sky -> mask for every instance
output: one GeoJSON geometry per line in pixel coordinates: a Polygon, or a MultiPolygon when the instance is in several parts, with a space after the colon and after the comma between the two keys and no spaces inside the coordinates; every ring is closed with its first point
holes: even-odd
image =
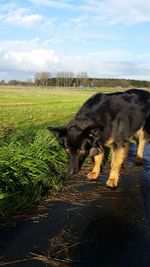
{"type": "Polygon", "coordinates": [[[0,0],[0,80],[8,81],[13,79],[22,80],[34,79],[36,72],[47,71],[54,74],[60,71],[83,72],[87,72],[89,77],[97,78],[120,78],[144,80],[150,81],[150,0],[145,1],[141,0],[7,0],[0,0]]]}

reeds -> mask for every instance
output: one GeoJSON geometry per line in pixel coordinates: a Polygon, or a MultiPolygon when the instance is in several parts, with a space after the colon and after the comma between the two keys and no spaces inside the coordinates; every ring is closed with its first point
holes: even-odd
{"type": "Polygon", "coordinates": [[[0,200],[1,198],[0,208],[1,212],[5,213],[13,209],[13,211],[17,210],[39,199],[44,192],[49,189],[53,189],[53,191],[58,191],[60,188],[62,178],[64,178],[65,174],[66,157],[63,151],[55,140],[49,133],[46,129],[41,129],[43,130],[38,130],[33,143],[26,146],[20,142],[13,142],[13,141],[8,144],[4,145],[0,148],[0,177],[1,183],[0,200]]]}

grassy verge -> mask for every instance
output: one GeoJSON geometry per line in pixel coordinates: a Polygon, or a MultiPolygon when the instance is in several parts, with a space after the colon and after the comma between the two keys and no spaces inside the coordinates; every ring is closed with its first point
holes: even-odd
{"type": "Polygon", "coordinates": [[[34,140],[30,145],[26,145],[22,142],[10,142],[1,147],[0,152],[0,166],[1,186],[1,190],[0,194],[1,202],[0,209],[3,214],[13,211],[13,212],[30,204],[39,199],[43,195],[45,194],[48,189],[52,189],[55,192],[59,190],[61,183],[61,179],[65,177],[65,171],[66,159],[64,154],[54,139],[50,135],[47,131],[43,129],[44,130],[38,130],[35,136],[34,140]]]}
{"type": "Polygon", "coordinates": [[[29,89],[15,88],[9,89],[1,88],[0,91],[0,214],[3,215],[13,213],[25,207],[29,206],[42,197],[50,190],[54,193],[59,191],[66,173],[66,157],[64,152],[55,139],[47,130],[47,126],[64,124],[73,116],[81,105],[93,92],[89,91],[79,91],[64,89],[47,90],[41,89],[29,89]]]}

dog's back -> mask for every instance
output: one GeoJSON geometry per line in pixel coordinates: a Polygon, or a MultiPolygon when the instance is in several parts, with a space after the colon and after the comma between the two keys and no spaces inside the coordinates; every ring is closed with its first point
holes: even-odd
{"type": "Polygon", "coordinates": [[[101,94],[99,93],[93,96],[85,102],[77,114],[75,118],[76,121],[88,121],[94,123],[99,127],[104,128],[105,134],[106,139],[112,130],[118,132],[119,128],[123,127],[124,135],[128,136],[132,135],[143,126],[145,127],[145,131],[150,132],[148,120],[146,120],[150,115],[150,95],[147,91],[136,89],[132,89],[127,91],[108,94],[101,94]]]}

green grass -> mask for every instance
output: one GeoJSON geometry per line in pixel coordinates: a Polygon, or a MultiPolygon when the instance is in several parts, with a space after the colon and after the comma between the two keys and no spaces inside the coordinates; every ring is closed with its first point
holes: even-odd
{"type": "Polygon", "coordinates": [[[57,89],[43,89],[13,88],[9,89],[5,88],[0,88],[0,213],[3,215],[10,214],[30,205],[45,195],[48,190],[50,190],[54,193],[59,191],[62,184],[62,180],[65,179],[66,171],[67,167],[65,154],[62,148],[58,144],[54,137],[47,131],[47,126],[54,125],[60,125],[68,122],[74,115],[82,104],[93,92],[89,90],[57,89]]]}

